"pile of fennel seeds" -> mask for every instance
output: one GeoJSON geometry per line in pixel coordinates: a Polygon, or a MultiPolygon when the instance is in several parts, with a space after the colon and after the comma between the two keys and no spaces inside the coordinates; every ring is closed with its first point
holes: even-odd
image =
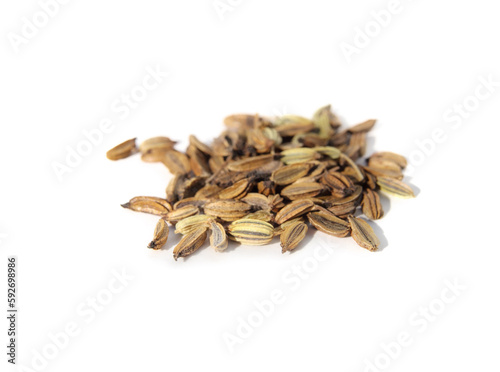
{"type": "Polygon", "coordinates": [[[253,115],[239,114],[225,117],[226,130],[210,144],[204,144],[192,135],[186,153],[175,149],[176,142],[166,137],[153,137],[136,146],[136,138],[127,141],[106,152],[110,160],[119,160],[140,152],[143,162],[162,162],[173,175],[166,189],[166,197],[138,196],[121,206],[139,212],[153,214],[160,217],[148,248],[159,250],[166,244],[169,234],[169,224],[175,228],[175,233],[184,235],[173,251],[174,258],[185,257],[199,249],[209,237],[211,247],[218,251],[224,251],[228,245],[228,239],[247,245],[267,245],[279,236],[283,253],[294,250],[301,243],[310,227],[337,237],[352,237],[358,245],[371,251],[377,250],[380,242],[371,226],[360,214],[371,220],[381,219],[384,213],[378,192],[409,199],[415,196],[410,186],[402,182],[406,160],[403,156],[390,152],[378,152],[365,159],[367,135],[375,124],[375,120],[369,120],[342,130],[340,122],[328,105],[316,111],[311,119],[294,115],[287,115],[273,119],[253,115]]]}

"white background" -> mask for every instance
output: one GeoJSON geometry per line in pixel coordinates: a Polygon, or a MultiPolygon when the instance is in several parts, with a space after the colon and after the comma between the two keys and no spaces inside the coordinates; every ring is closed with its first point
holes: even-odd
{"type": "MultiPolygon", "coordinates": [[[[500,80],[498,4],[492,0],[459,1],[401,0],[399,13],[349,61],[341,50],[342,41],[353,45],[358,26],[362,31],[374,18],[371,12],[388,9],[389,1],[234,1],[221,19],[210,1],[69,1],[15,53],[10,32],[22,36],[23,18],[31,20],[40,9],[39,2],[27,0],[1,3],[0,86],[1,157],[0,277],[5,280],[7,255],[18,255],[19,315],[18,362],[34,370],[59,371],[216,370],[363,371],[370,362],[394,371],[497,370],[500,326],[498,221],[497,162],[500,87],[494,87],[488,98],[473,101],[480,79],[500,80]],[[118,162],[107,161],[105,151],[125,139],[165,135],[180,141],[181,150],[192,132],[207,142],[221,131],[224,115],[241,112],[268,114],[287,113],[309,116],[319,107],[329,103],[349,126],[373,117],[380,120],[372,133],[370,151],[395,151],[418,160],[409,182],[420,192],[415,200],[392,200],[386,217],[376,223],[386,245],[379,253],[369,253],[349,239],[336,239],[317,234],[293,254],[281,255],[279,244],[263,247],[238,247],[220,255],[206,247],[187,260],[172,260],[173,236],[166,249],[156,253],[144,248],[151,238],[157,218],[123,210],[119,205],[136,195],[163,195],[169,176],[162,165],[141,163],[138,157],[118,162]],[[286,297],[231,354],[222,336],[227,332],[236,336],[240,317],[245,320],[256,310],[254,302],[268,299],[276,289],[286,297]],[[114,127],[60,182],[53,169],[54,162],[64,163],[68,152],[86,139],[82,131],[96,129],[102,119],[111,118],[114,127]],[[110,106],[141,82],[148,66],[171,73],[123,120],[110,106]],[[107,288],[115,270],[124,270],[133,277],[92,320],[78,312],[88,308],[85,302],[107,288]],[[80,334],[66,342],[47,365],[33,364],[35,355],[51,350],[49,334],[61,333],[68,323],[77,325],[80,334]],[[408,332],[413,342],[388,360],[380,344],[395,342],[401,332],[408,332]],[[447,139],[423,156],[415,142],[429,140],[436,127],[443,130],[447,139]],[[454,125],[442,117],[466,100],[478,106],[454,125]],[[451,303],[439,308],[446,280],[467,286],[451,303]],[[414,323],[423,317],[414,313],[430,305],[443,312],[423,329],[414,323]],[[305,264],[311,272],[297,290],[290,283],[292,266],[305,264]],[[327,259],[314,266],[314,253],[323,243],[333,248],[327,259]]],[[[5,320],[0,331],[3,346],[7,341],[5,320]]],[[[4,309],[6,284],[1,284],[2,305],[4,309]]],[[[1,371],[7,365],[2,345],[1,371]]]]}

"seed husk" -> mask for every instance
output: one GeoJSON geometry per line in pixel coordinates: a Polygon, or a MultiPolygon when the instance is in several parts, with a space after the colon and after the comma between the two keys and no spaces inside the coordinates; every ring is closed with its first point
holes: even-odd
{"type": "Polygon", "coordinates": [[[183,237],[175,248],[173,252],[174,260],[175,258],[176,262],[179,257],[184,257],[188,256],[198,250],[204,243],[206,239],[207,235],[207,227],[200,227],[194,231],[184,236],[183,237]]]}
{"type": "Polygon", "coordinates": [[[414,198],[415,194],[410,186],[399,180],[393,178],[383,177],[377,177],[377,183],[380,188],[382,192],[403,198],[414,198]]]}
{"type": "Polygon", "coordinates": [[[108,151],[106,155],[108,159],[113,160],[118,160],[126,158],[137,152],[138,152],[138,150],[136,146],[136,138],[135,138],[128,140],[120,144],[108,151]]]}
{"type": "Polygon", "coordinates": [[[313,164],[309,163],[302,163],[298,164],[294,164],[285,166],[273,172],[271,178],[272,181],[281,186],[288,185],[293,183],[299,179],[306,176],[313,166],[313,164]]]}
{"type": "Polygon", "coordinates": [[[211,217],[203,214],[199,214],[184,218],[177,223],[175,227],[176,227],[175,234],[180,234],[184,235],[188,234],[201,227],[209,227],[210,223],[213,219],[211,217]]]}
{"type": "Polygon", "coordinates": [[[239,199],[245,196],[248,190],[252,185],[248,180],[249,179],[242,179],[231,186],[227,188],[222,191],[218,194],[219,199],[239,199]]]}
{"type": "Polygon", "coordinates": [[[173,174],[184,174],[188,173],[191,169],[189,158],[184,154],[180,152],[174,150],[170,150],[165,152],[162,162],[169,170],[173,174]]]}
{"type": "Polygon", "coordinates": [[[141,196],[132,198],[129,202],[121,205],[124,208],[139,212],[145,213],[162,216],[172,211],[172,206],[164,199],[159,198],[155,197],[141,196]]]}
{"type": "Polygon", "coordinates": [[[310,198],[319,195],[325,188],[324,186],[318,183],[312,182],[299,182],[286,187],[282,190],[281,195],[291,200],[295,200],[299,199],[310,198]]]}
{"type": "Polygon", "coordinates": [[[251,158],[239,160],[228,164],[227,168],[231,171],[236,172],[245,172],[254,170],[259,168],[274,159],[274,155],[270,154],[271,155],[266,155],[256,156],[251,158]]]}
{"type": "Polygon", "coordinates": [[[366,217],[372,220],[376,220],[382,218],[384,213],[380,200],[378,193],[370,189],[364,191],[362,203],[362,210],[366,217]]]}
{"type": "Polygon", "coordinates": [[[287,150],[281,152],[281,157],[282,155],[281,161],[285,164],[289,165],[291,164],[306,163],[315,159],[319,155],[315,150],[308,148],[295,148],[287,150]]]}
{"type": "Polygon", "coordinates": [[[349,223],[337,217],[333,214],[327,211],[321,211],[311,212],[307,215],[309,222],[318,230],[330,235],[338,237],[344,237],[348,236],[350,232],[350,228],[349,223]]]}
{"type": "Polygon", "coordinates": [[[284,229],[283,233],[280,236],[280,240],[282,249],[282,253],[289,251],[291,251],[296,248],[305,237],[307,233],[308,229],[308,225],[302,222],[297,222],[297,223],[290,225],[284,229]]]}
{"type": "Polygon", "coordinates": [[[199,214],[199,208],[193,205],[187,205],[168,213],[165,217],[169,222],[175,222],[180,221],[188,217],[190,217],[194,215],[199,214]]]}
{"type": "Polygon", "coordinates": [[[146,154],[152,151],[157,151],[157,152],[173,150],[176,142],[167,137],[154,137],[146,140],[142,142],[139,146],[139,150],[142,154],[146,154]]]}
{"type": "Polygon", "coordinates": [[[275,222],[280,225],[284,223],[289,220],[293,219],[307,213],[314,207],[314,203],[310,200],[304,199],[306,200],[297,200],[292,202],[281,209],[276,215],[275,222]]]}
{"type": "Polygon", "coordinates": [[[240,219],[249,214],[251,210],[251,206],[243,202],[235,200],[218,200],[216,201],[210,202],[205,205],[204,208],[205,213],[213,217],[219,218],[225,221],[234,221],[240,219]]]}
{"type": "Polygon", "coordinates": [[[356,125],[348,129],[349,132],[352,133],[368,132],[369,131],[373,128],[376,122],[376,120],[370,119],[372,120],[368,120],[356,125]]]}
{"type": "Polygon", "coordinates": [[[234,239],[239,242],[246,245],[265,245],[271,242],[274,236],[274,227],[269,223],[264,221],[253,219],[240,219],[230,224],[228,228],[229,232],[234,239]]]}
{"type": "Polygon", "coordinates": [[[359,218],[356,218],[352,216],[349,216],[348,219],[352,230],[351,235],[358,245],[371,251],[377,250],[380,244],[380,242],[373,229],[367,222],[359,218]]]}
{"type": "Polygon", "coordinates": [[[220,224],[211,219],[209,227],[211,231],[210,244],[217,252],[221,252],[225,250],[228,246],[228,241],[226,233],[224,227],[220,224]]]}
{"type": "Polygon", "coordinates": [[[165,244],[167,241],[169,233],[169,228],[166,221],[162,218],[158,221],[158,222],[155,228],[153,240],[149,243],[148,248],[152,249],[157,250],[161,249],[165,244]]]}

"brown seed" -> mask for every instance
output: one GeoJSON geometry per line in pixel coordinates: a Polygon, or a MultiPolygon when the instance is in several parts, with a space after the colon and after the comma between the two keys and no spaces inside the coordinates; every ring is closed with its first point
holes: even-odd
{"type": "Polygon", "coordinates": [[[227,168],[231,171],[236,172],[246,172],[254,170],[259,168],[263,166],[267,163],[273,160],[274,155],[270,154],[271,155],[264,155],[253,157],[246,159],[239,160],[228,164],[227,168]]]}
{"type": "Polygon", "coordinates": [[[402,169],[406,168],[407,164],[407,161],[405,157],[401,155],[395,153],[389,152],[379,152],[374,154],[370,157],[370,161],[372,159],[378,158],[380,160],[386,160],[391,161],[397,164],[402,169]]]}
{"type": "Polygon", "coordinates": [[[368,120],[359,124],[356,125],[348,129],[349,132],[354,133],[366,132],[370,131],[373,127],[377,121],[372,119],[373,120],[368,120]]]}
{"type": "Polygon", "coordinates": [[[378,193],[370,189],[365,190],[362,202],[362,208],[363,212],[368,218],[372,220],[376,220],[382,218],[384,213],[380,200],[378,193]]]}
{"type": "Polygon", "coordinates": [[[288,185],[293,183],[299,179],[306,176],[310,170],[314,165],[310,163],[302,163],[300,164],[296,164],[285,166],[273,172],[271,179],[274,182],[278,185],[288,185]]]}
{"type": "Polygon", "coordinates": [[[106,155],[108,159],[113,160],[118,160],[126,158],[137,152],[138,150],[136,146],[136,138],[135,138],[128,140],[120,144],[108,151],[106,155]]]}
{"type": "Polygon", "coordinates": [[[310,223],[317,229],[327,234],[332,235],[338,237],[345,237],[350,234],[350,230],[349,223],[337,217],[331,213],[326,211],[309,212],[307,216],[310,223]]]}
{"type": "Polygon", "coordinates": [[[163,218],[158,221],[158,222],[155,228],[153,240],[149,243],[148,248],[152,249],[157,250],[161,249],[165,244],[167,241],[169,233],[169,228],[165,220],[163,218]]]}
{"type": "Polygon", "coordinates": [[[240,219],[249,214],[251,210],[251,206],[243,202],[235,200],[219,200],[207,203],[204,208],[205,213],[211,216],[220,218],[225,221],[234,221],[240,219]]]}
{"type": "Polygon", "coordinates": [[[207,227],[201,227],[190,233],[184,236],[175,248],[173,252],[174,259],[177,261],[178,257],[185,257],[193,253],[199,249],[204,243],[206,239],[207,235],[207,227]]]}
{"type": "Polygon", "coordinates": [[[169,150],[173,150],[176,142],[167,137],[154,137],[146,140],[142,142],[139,146],[139,150],[142,154],[146,154],[152,151],[162,151],[164,152],[169,150]]]}
{"type": "Polygon", "coordinates": [[[313,197],[319,195],[325,188],[322,184],[316,183],[301,182],[290,185],[286,187],[282,190],[281,195],[291,200],[303,199],[313,197]]]}
{"type": "Polygon", "coordinates": [[[173,222],[180,221],[186,218],[194,215],[199,214],[199,208],[195,206],[191,205],[186,205],[188,206],[185,206],[168,213],[165,217],[169,222],[173,222]]]}
{"type": "Polygon", "coordinates": [[[189,158],[184,154],[174,150],[169,150],[171,151],[166,151],[162,162],[169,170],[173,174],[184,174],[188,173],[191,169],[189,158]]]}
{"type": "Polygon", "coordinates": [[[157,215],[165,215],[171,211],[172,209],[171,205],[164,199],[153,197],[141,196],[132,198],[129,202],[121,205],[124,208],[139,212],[157,215]]]}
{"type": "Polygon", "coordinates": [[[218,195],[219,199],[239,199],[245,196],[249,188],[252,186],[247,179],[242,179],[231,186],[221,191],[218,195]]]}
{"type": "Polygon", "coordinates": [[[340,198],[342,198],[352,194],[355,188],[353,182],[349,178],[338,172],[337,172],[331,170],[324,174],[322,179],[322,183],[329,187],[333,196],[340,198]]]}
{"type": "Polygon", "coordinates": [[[304,199],[306,200],[298,200],[294,201],[287,205],[278,212],[275,218],[275,222],[280,225],[284,223],[289,220],[296,218],[308,212],[314,207],[314,203],[310,200],[304,199]]]}
{"type": "Polygon", "coordinates": [[[371,251],[377,250],[380,242],[373,229],[367,222],[359,218],[356,218],[350,215],[348,218],[352,231],[351,235],[358,245],[371,251]]]}
{"type": "Polygon", "coordinates": [[[282,249],[282,253],[289,251],[291,251],[296,248],[299,244],[305,237],[307,233],[308,229],[307,225],[302,222],[298,222],[295,224],[291,225],[284,229],[283,233],[280,236],[280,240],[282,249]]]}

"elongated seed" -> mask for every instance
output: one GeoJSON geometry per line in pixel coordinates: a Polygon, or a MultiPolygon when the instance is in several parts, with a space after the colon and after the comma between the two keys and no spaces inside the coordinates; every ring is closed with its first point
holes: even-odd
{"type": "Polygon", "coordinates": [[[410,186],[399,180],[393,178],[383,177],[377,177],[377,182],[382,192],[383,192],[403,198],[414,198],[415,194],[410,186]]]}
{"type": "Polygon", "coordinates": [[[380,242],[373,229],[367,222],[359,218],[356,218],[350,215],[348,218],[352,231],[351,235],[358,245],[371,251],[377,250],[380,242]]]}
{"type": "Polygon", "coordinates": [[[201,247],[205,241],[207,236],[207,227],[201,227],[190,233],[184,236],[175,248],[173,252],[174,259],[177,261],[178,257],[185,257],[193,253],[201,247]]]}
{"type": "Polygon", "coordinates": [[[155,228],[153,240],[149,243],[148,248],[156,250],[160,249],[164,246],[167,241],[169,233],[169,228],[166,221],[162,218],[158,222],[155,228]]]}
{"type": "Polygon", "coordinates": [[[135,138],[128,140],[118,145],[107,152],[107,158],[111,160],[118,160],[126,158],[135,153],[138,151],[136,145],[136,138],[135,138]]]}
{"type": "Polygon", "coordinates": [[[299,244],[305,237],[307,233],[308,229],[307,225],[302,222],[296,222],[298,223],[288,226],[290,227],[285,228],[283,232],[280,236],[280,240],[282,249],[282,253],[289,251],[291,251],[296,248],[299,244]]]}

